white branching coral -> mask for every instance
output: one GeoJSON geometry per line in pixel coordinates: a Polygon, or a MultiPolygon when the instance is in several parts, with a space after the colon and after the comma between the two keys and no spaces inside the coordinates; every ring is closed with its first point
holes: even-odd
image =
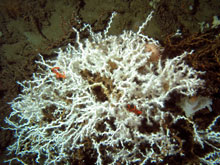
{"type": "Polygon", "coordinates": [[[90,161],[97,164],[115,163],[119,162],[129,164],[133,162],[141,163],[152,162],[160,162],[167,156],[181,154],[181,142],[167,126],[166,119],[168,117],[171,124],[176,117],[170,112],[162,110],[165,106],[165,101],[170,100],[170,94],[174,92],[180,93],[187,96],[191,96],[195,94],[198,87],[202,85],[203,81],[196,76],[201,73],[197,71],[185,64],[183,59],[188,53],[186,52],[172,59],[161,60],[156,50],[156,56],[152,57],[155,51],[152,49],[160,47],[158,42],[153,39],[140,33],[143,27],[151,18],[152,12],[147,18],[145,22],[136,33],[131,31],[124,31],[120,36],[107,35],[113,17],[115,14],[114,12],[104,33],[94,33],[89,24],[80,30],[73,28],[76,33],[76,45],[68,45],[65,51],[59,50],[57,58],[52,60],[44,60],[42,56],[40,61],[37,61],[41,71],[34,74],[32,80],[27,80],[20,84],[23,88],[22,93],[10,103],[13,110],[6,122],[12,127],[8,128],[15,131],[15,136],[17,140],[14,144],[8,147],[9,153],[14,153],[18,156],[17,160],[23,159],[25,161],[24,155],[35,155],[35,160],[37,163],[52,164],[63,163],[67,164],[78,159],[76,155],[84,151],[89,152],[92,158],[90,161]],[[90,32],[91,38],[83,41],[80,38],[80,32],[86,29],[90,32]],[[151,45],[150,49],[146,47],[146,43],[151,45]]]}

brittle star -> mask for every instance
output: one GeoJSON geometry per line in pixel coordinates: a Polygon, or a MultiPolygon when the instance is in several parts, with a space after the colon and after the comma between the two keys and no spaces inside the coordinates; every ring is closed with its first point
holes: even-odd
{"type": "Polygon", "coordinates": [[[127,110],[136,114],[139,115],[143,112],[141,111],[135,108],[137,107],[135,106],[134,105],[132,109],[132,107],[129,103],[127,106],[127,110]]]}
{"type": "Polygon", "coordinates": [[[59,67],[53,67],[51,70],[52,72],[56,74],[56,78],[59,78],[57,79],[62,78],[66,78],[66,77],[63,71],[63,73],[59,73],[58,70],[61,68],[59,67]]]}

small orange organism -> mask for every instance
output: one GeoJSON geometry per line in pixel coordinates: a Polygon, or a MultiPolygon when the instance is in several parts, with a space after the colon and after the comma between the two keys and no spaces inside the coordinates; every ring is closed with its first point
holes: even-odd
{"type": "Polygon", "coordinates": [[[59,73],[58,70],[61,68],[59,67],[53,67],[51,70],[52,72],[56,74],[56,78],[61,79],[59,78],[63,79],[66,78],[66,74],[65,76],[64,71],[63,73],[59,73]]]}
{"type": "Polygon", "coordinates": [[[138,115],[142,114],[142,111],[141,111],[137,109],[136,110],[136,106],[128,104],[127,106],[127,110],[134,113],[138,115]]]}

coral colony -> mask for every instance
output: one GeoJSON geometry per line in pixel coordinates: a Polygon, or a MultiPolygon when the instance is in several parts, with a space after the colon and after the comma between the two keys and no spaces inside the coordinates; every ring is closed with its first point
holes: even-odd
{"type": "Polygon", "coordinates": [[[23,87],[22,92],[10,103],[13,111],[5,121],[10,125],[9,129],[15,131],[16,142],[7,148],[9,153],[17,156],[7,161],[11,163],[15,160],[25,164],[25,156],[34,155],[34,159],[37,163],[52,164],[70,164],[71,161],[79,159],[77,153],[89,153],[94,164],[114,164],[118,163],[127,164],[135,163],[142,164],[157,162],[163,162],[164,158],[177,155],[183,158],[185,154],[181,148],[185,141],[178,138],[178,130],[174,131],[170,126],[183,120],[192,125],[193,135],[193,141],[202,147],[206,144],[212,147],[212,151],[199,160],[203,162],[216,163],[220,154],[219,149],[212,143],[219,142],[220,138],[218,132],[212,131],[218,116],[206,130],[198,130],[196,125],[190,118],[183,113],[177,115],[166,109],[165,102],[170,100],[170,94],[175,92],[185,97],[195,96],[196,92],[205,82],[197,77],[202,73],[197,71],[185,64],[183,58],[191,53],[186,52],[172,59],[161,60],[161,49],[158,41],[140,33],[152,16],[152,11],[137,32],[125,31],[119,36],[107,35],[113,18],[116,14],[114,11],[106,28],[103,33],[94,33],[90,25],[86,24],[83,29],[78,30],[73,28],[76,34],[76,42],[74,46],[69,44],[64,52],[61,48],[56,59],[51,60],[44,60],[42,56],[38,62],[40,72],[33,74],[33,79],[19,83],[23,87]],[[80,40],[80,33],[88,29],[91,39],[80,40]]]}

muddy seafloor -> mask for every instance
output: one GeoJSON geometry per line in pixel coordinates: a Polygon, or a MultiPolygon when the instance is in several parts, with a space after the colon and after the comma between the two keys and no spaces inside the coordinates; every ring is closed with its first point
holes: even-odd
{"type": "MultiPolygon", "coordinates": [[[[118,13],[114,19],[108,34],[118,35],[124,30],[132,30],[137,31],[138,28],[146,18],[149,13],[154,10],[153,18],[144,29],[143,33],[160,41],[163,46],[168,36],[174,34],[180,29],[183,35],[191,35],[205,32],[218,26],[214,27],[213,20],[214,16],[220,17],[220,1],[216,0],[207,1],[191,0],[185,0],[181,1],[175,0],[166,1],[134,0],[109,0],[105,1],[97,0],[41,0],[36,1],[32,0],[1,0],[0,3],[0,115],[0,126],[7,127],[3,119],[10,114],[11,110],[9,102],[18,95],[22,88],[16,82],[30,79],[33,73],[37,70],[37,66],[34,61],[40,58],[38,56],[39,53],[48,59],[57,56],[54,52],[57,48],[64,48],[69,43],[74,43],[75,37],[72,26],[79,28],[83,25],[76,20],[80,20],[83,23],[87,23],[91,24],[94,31],[104,31],[113,10],[118,13]]],[[[0,130],[0,165],[8,157],[6,147],[14,142],[13,132],[8,130],[0,130]]],[[[210,82],[208,95],[213,98],[213,109],[218,111],[219,98],[218,94],[219,90],[217,83],[220,82],[220,75],[212,76],[216,81],[210,82]]],[[[219,70],[219,64],[216,69],[219,70]]]]}

